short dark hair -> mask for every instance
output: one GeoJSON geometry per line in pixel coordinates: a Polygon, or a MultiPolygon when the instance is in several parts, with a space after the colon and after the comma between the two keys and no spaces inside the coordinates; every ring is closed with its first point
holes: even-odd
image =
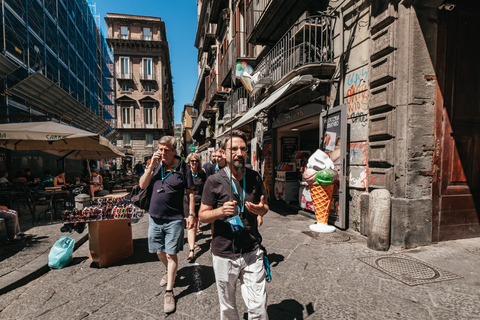
{"type": "Polygon", "coordinates": [[[47,171],[44,171],[44,175],[46,176],[51,175],[50,171],[49,170],[45,170],[47,171]]]}
{"type": "Polygon", "coordinates": [[[31,169],[29,168],[25,168],[25,174],[27,172],[31,172],[31,169]]]}
{"type": "Polygon", "coordinates": [[[232,138],[235,137],[241,138],[245,143],[246,144],[248,143],[246,134],[243,132],[239,130],[234,130],[230,133],[227,133],[225,138],[221,141],[220,145],[220,149],[221,149],[225,150],[227,142],[232,138]]]}

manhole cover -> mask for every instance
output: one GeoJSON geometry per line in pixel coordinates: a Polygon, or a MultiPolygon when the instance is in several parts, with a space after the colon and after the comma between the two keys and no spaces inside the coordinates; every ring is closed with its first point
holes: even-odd
{"type": "Polygon", "coordinates": [[[400,254],[392,254],[394,255],[370,257],[365,257],[357,258],[361,261],[410,286],[418,285],[428,283],[438,282],[462,278],[461,277],[450,272],[438,268],[416,259],[400,254]]]}
{"type": "Polygon", "coordinates": [[[330,233],[320,233],[312,231],[303,231],[301,232],[305,234],[324,243],[331,243],[346,242],[350,240],[350,236],[344,233],[337,230],[337,231],[330,233]]]}

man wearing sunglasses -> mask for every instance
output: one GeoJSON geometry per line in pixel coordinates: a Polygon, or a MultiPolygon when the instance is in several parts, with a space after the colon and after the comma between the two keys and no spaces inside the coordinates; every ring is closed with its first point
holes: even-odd
{"type": "Polygon", "coordinates": [[[263,252],[260,248],[261,244],[261,236],[258,231],[257,217],[265,215],[269,209],[265,201],[267,195],[259,173],[245,167],[245,162],[248,149],[246,136],[243,132],[235,130],[221,144],[223,157],[226,161],[226,167],[207,179],[204,188],[199,216],[201,222],[214,223],[214,229],[212,243],[212,257],[220,305],[220,319],[239,319],[235,301],[236,281],[240,278],[242,297],[248,309],[249,319],[268,319],[266,308],[266,291],[263,260],[263,252]],[[244,229],[237,228],[239,224],[233,225],[232,221],[238,222],[240,219],[244,229]],[[230,195],[230,182],[232,184],[233,196],[230,195]],[[222,183],[220,178],[227,182],[222,183]]]}

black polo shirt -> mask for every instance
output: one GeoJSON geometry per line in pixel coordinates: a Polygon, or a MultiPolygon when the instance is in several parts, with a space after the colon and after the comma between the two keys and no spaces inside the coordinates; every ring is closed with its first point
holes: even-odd
{"type": "MultiPolygon", "coordinates": [[[[198,213],[201,201],[201,197],[203,192],[204,185],[206,180],[206,176],[205,171],[202,170],[197,172],[197,176],[195,178],[192,174],[192,178],[194,185],[194,189],[195,209],[195,213],[196,217],[198,217],[198,213]]],[[[189,204],[189,196],[185,194],[184,199],[184,211],[185,217],[188,217],[191,212],[190,213],[189,204]]]]}
{"type": "MultiPolygon", "coordinates": [[[[261,236],[258,231],[257,224],[257,215],[250,213],[245,206],[245,212],[241,217],[246,230],[240,234],[233,234],[227,221],[228,217],[222,217],[214,221],[214,230],[212,242],[212,253],[218,256],[226,258],[234,258],[237,254],[249,252],[255,250],[258,246],[257,238],[253,235],[254,233],[261,242],[261,236]]],[[[218,181],[215,175],[211,175],[207,180],[204,187],[202,198],[202,203],[213,207],[213,209],[223,206],[224,203],[230,200],[230,190],[225,190],[224,186],[218,181]]],[[[246,181],[245,186],[245,200],[254,203],[259,203],[261,196],[264,195],[264,199],[267,199],[267,194],[263,184],[262,179],[259,173],[253,170],[246,168],[245,177],[246,181]]],[[[233,179],[238,192],[243,194],[243,179],[240,181],[233,179]]],[[[226,173],[223,169],[218,172],[223,178],[229,181],[226,173]]]]}
{"type": "MultiPolygon", "coordinates": [[[[168,176],[169,171],[164,172],[164,176],[168,175],[162,182],[161,175],[161,165],[156,167],[152,179],[153,186],[151,202],[148,212],[152,217],[169,220],[181,220],[184,218],[183,209],[183,199],[187,189],[193,189],[194,186],[190,169],[182,160],[180,165],[168,176]]],[[[177,155],[176,158],[180,159],[177,155]]]]}

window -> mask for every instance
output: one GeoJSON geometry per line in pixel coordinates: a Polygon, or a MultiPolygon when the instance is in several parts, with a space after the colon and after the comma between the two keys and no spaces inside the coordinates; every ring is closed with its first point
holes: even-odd
{"type": "Polygon", "coordinates": [[[142,59],[143,67],[143,79],[149,80],[153,80],[152,59],[153,58],[144,58],[142,59]]]}
{"type": "Polygon", "coordinates": [[[144,40],[149,41],[151,40],[151,35],[150,28],[143,28],[143,30],[144,40]]]}
{"type": "Polygon", "coordinates": [[[145,108],[145,127],[148,128],[153,128],[153,108],[151,107],[147,107],[149,108],[145,108]]]}
{"type": "Polygon", "coordinates": [[[192,127],[194,127],[196,122],[196,118],[192,118],[191,121],[192,119],[192,127]]]}
{"type": "Polygon", "coordinates": [[[196,110],[197,109],[193,108],[191,110],[191,115],[196,115],[196,110]]]}
{"type": "Polygon", "coordinates": [[[129,92],[129,86],[127,85],[122,85],[122,91],[125,92],[129,92]]]}
{"type": "Polygon", "coordinates": [[[153,135],[151,134],[146,134],[145,138],[146,144],[146,146],[153,146],[153,135]]]}
{"type": "Polygon", "coordinates": [[[122,110],[122,127],[125,128],[131,128],[131,108],[129,107],[123,107],[122,110]]]}
{"type": "Polygon", "coordinates": [[[129,134],[124,134],[123,137],[123,142],[124,146],[130,146],[131,144],[131,135],[129,134]]]}
{"type": "Polygon", "coordinates": [[[128,39],[128,27],[126,26],[121,26],[121,39],[128,39]]]}
{"type": "Polygon", "coordinates": [[[129,79],[131,78],[130,71],[130,61],[129,57],[120,57],[120,68],[119,73],[120,78],[125,79],[129,79]]]}
{"type": "Polygon", "coordinates": [[[144,88],[145,92],[152,92],[152,87],[150,86],[145,86],[144,88]]]}

